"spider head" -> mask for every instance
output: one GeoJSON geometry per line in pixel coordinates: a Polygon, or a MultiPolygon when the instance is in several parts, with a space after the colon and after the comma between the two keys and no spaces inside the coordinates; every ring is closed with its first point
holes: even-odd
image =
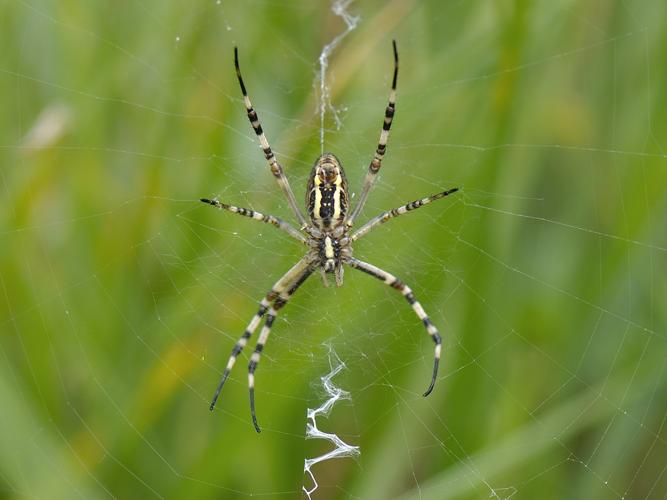
{"type": "Polygon", "coordinates": [[[350,255],[350,249],[343,246],[349,243],[347,238],[341,239],[333,236],[334,232],[329,232],[319,241],[317,249],[320,259],[320,268],[324,285],[328,286],[327,274],[334,274],[336,285],[340,287],[343,283],[343,267],[341,257],[344,255],[350,255]]]}
{"type": "Polygon", "coordinates": [[[343,168],[336,156],[330,153],[325,153],[318,158],[311,172],[308,183],[306,203],[309,216],[316,227],[327,229],[339,225],[344,218],[348,208],[348,199],[347,182],[343,168]]]}

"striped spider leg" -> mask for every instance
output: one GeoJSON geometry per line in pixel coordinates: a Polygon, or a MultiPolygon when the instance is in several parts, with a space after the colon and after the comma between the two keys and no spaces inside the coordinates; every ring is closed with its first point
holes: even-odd
{"type": "Polygon", "coordinates": [[[428,396],[432,391],[436,382],[441,354],[441,338],[438,330],[430,320],[420,303],[415,297],[410,287],[393,275],[371,264],[353,258],[349,258],[344,262],[349,266],[372,276],[382,281],[387,285],[398,291],[404,296],[426,328],[427,332],[435,343],[434,363],[431,381],[423,396],[428,396]]]}
{"type": "Polygon", "coordinates": [[[351,235],[351,240],[355,241],[367,234],[376,227],[386,222],[391,219],[428,204],[458,191],[458,188],[453,188],[448,190],[414,201],[388,211],[383,212],[369,221],[351,235]]]}
{"type": "Polygon", "coordinates": [[[394,59],[394,69],[391,88],[387,107],[386,107],[382,130],[380,136],[377,147],[363,182],[362,190],[355,208],[345,221],[350,228],[363,208],[369,193],[375,182],[379,173],[386,150],[389,134],[395,112],[396,93],[398,69],[398,55],[396,41],[392,40],[394,59]]]}
{"type": "Polygon", "coordinates": [[[227,210],[233,213],[266,223],[270,224],[286,232],[292,237],[305,244],[307,241],[305,237],[297,230],[288,223],[276,217],[269,214],[263,214],[254,210],[223,203],[217,200],[210,200],[205,198],[201,198],[200,201],[213,206],[217,208],[227,210]]]}
{"type": "MultiPolygon", "coordinates": [[[[402,293],[425,327],[435,344],[435,354],[433,371],[431,381],[423,396],[428,396],[433,389],[436,381],[441,353],[441,338],[437,329],[430,320],[420,303],[416,299],[410,287],[391,274],[371,264],[350,257],[344,262],[353,268],[369,274],[402,293]]],[[[394,218],[433,202],[458,191],[458,188],[453,188],[406,204],[380,214],[369,221],[351,235],[350,239],[354,242],[365,235],[378,226],[394,218]]]]}
{"type": "Polygon", "coordinates": [[[260,434],[261,430],[256,419],[254,392],[254,373],[260,360],[261,354],[265,345],[271,330],[272,325],[280,309],[284,307],[296,290],[304,283],[314,270],[312,254],[309,254],[310,262],[306,268],[298,274],[294,280],[281,292],[275,300],[266,317],[265,323],[261,330],[255,350],[252,355],[248,367],[248,379],[249,393],[251,416],[256,432],[260,434]]]}
{"type": "Polygon", "coordinates": [[[313,271],[314,256],[309,252],[278,280],[262,300],[258,310],[233,348],[210,405],[210,410],[213,411],[225,383],[238,357],[261,322],[262,318],[266,315],[265,323],[260,333],[259,339],[250,361],[248,369],[250,373],[248,377],[251,414],[256,430],[260,432],[255,415],[254,402],[254,373],[260,358],[261,353],[269,335],[271,327],[279,309],[285,305],[291,296],[313,271]]]}
{"type": "Polygon", "coordinates": [[[257,112],[253,108],[244,84],[241,74],[238,58],[238,49],[234,46],[234,60],[237,78],[241,89],[248,118],[258,138],[263,151],[272,173],[276,179],[301,227],[307,226],[306,220],[298,206],[293,192],[285,175],[282,167],[276,158],[263,131],[257,112]]]}

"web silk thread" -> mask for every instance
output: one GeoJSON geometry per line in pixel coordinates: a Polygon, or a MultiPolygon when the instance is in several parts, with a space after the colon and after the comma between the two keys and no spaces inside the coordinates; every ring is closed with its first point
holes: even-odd
{"type": "Polygon", "coordinates": [[[350,394],[334,385],[332,379],[345,368],[345,364],[330,350],[329,358],[331,370],[327,375],[320,378],[323,387],[329,398],[322,405],[315,409],[307,408],[306,439],[324,439],[331,442],[336,448],[320,456],[313,458],[306,458],[304,462],[304,473],[309,475],[313,486],[309,489],[304,483],[303,490],[309,500],[319,486],[312,471],[314,464],[333,459],[360,455],[360,448],[346,443],[335,434],[324,432],[317,427],[317,416],[328,416],[338,401],[351,399],[350,394]]]}

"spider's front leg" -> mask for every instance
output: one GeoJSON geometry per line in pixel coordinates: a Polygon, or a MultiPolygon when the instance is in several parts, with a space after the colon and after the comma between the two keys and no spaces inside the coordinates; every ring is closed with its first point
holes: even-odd
{"type": "Polygon", "coordinates": [[[306,280],[311,275],[315,268],[314,264],[310,264],[286,287],[282,291],[275,300],[266,317],[265,323],[260,333],[257,345],[251,357],[248,367],[248,379],[250,406],[252,419],[256,432],[260,433],[261,431],[256,418],[254,394],[254,373],[260,360],[261,354],[263,350],[270,333],[272,325],[279,311],[289,300],[294,293],[306,280]]]}
{"type": "Polygon", "coordinates": [[[223,387],[235,363],[237,358],[258,326],[262,318],[269,309],[272,303],[278,300],[281,294],[293,284],[303,273],[307,269],[311,266],[312,260],[312,256],[308,254],[299,261],[277,281],[260,303],[260,307],[233,348],[224,371],[215,392],[210,405],[210,410],[213,411],[223,387]]]}
{"type": "Polygon", "coordinates": [[[431,381],[423,396],[428,396],[433,389],[436,381],[441,353],[441,338],[437,329],[430,320],[420,303],[416,299],[410,287],[400,280],[391,274],[371,264],[352,258],[348,258],[345,263],[356,269],[368,274],[380,280],[400,292],[406,299],[416,314],[422,322],[435,344],[435,352],[434,363],[431,381]]]}

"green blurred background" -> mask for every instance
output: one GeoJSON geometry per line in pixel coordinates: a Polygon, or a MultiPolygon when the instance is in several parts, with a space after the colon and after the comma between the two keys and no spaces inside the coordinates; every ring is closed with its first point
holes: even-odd
{"type": "Polygon", "coordinates": [[[341,157],[353,190],[357,192],[378,138],[391,75],[391,38],[397,38],[401,60],[397,112],[382,173],[361,220],[403,203],[456,185],[463,191],[382,227],[356,245],[355,254],[407,280],[444,335],[444,359],[434,393],[422,399],[430,374],[433,345],[401,296],[369,277],[349,270],[343,288],[323,288],[317,275],[301,288],[276,323],[257,373],[257,406],[262,435],[254,433],[248,412],[245,355],[241,358],[214,414],[207,407],[230,350],[270,286],[304,250],[273,228],[204,206],[196,200],[211,196],[292,220],[248,125],[233,72],[232,47],[237,43],[249,92],[300,201],[311,165],[320,152],[317,74],[320,49],[345,28],[328,3],[304,0],[188,2],[154,1],[17,0],[0,2],[0,190],[3,209],[0,216],[0,498],[248,498],[300,498],[304,458],[327,452],[330,444],[304,439],[305,411],[325,399],[318,379],[329,370],[329,348],[348,366],[334,381],[351,393],[319,426],[362,448],[360,456],[315,465],[320,488],[313,498],[405,499],[486,498],[663,498],[667,489],[667,330],[666,325],[667,209],[667,7],[663,1],[364,1],[348,6],[361,22],[332,54],[328,76],[341,127],[327,114],[324,147],[341,157]]]}

